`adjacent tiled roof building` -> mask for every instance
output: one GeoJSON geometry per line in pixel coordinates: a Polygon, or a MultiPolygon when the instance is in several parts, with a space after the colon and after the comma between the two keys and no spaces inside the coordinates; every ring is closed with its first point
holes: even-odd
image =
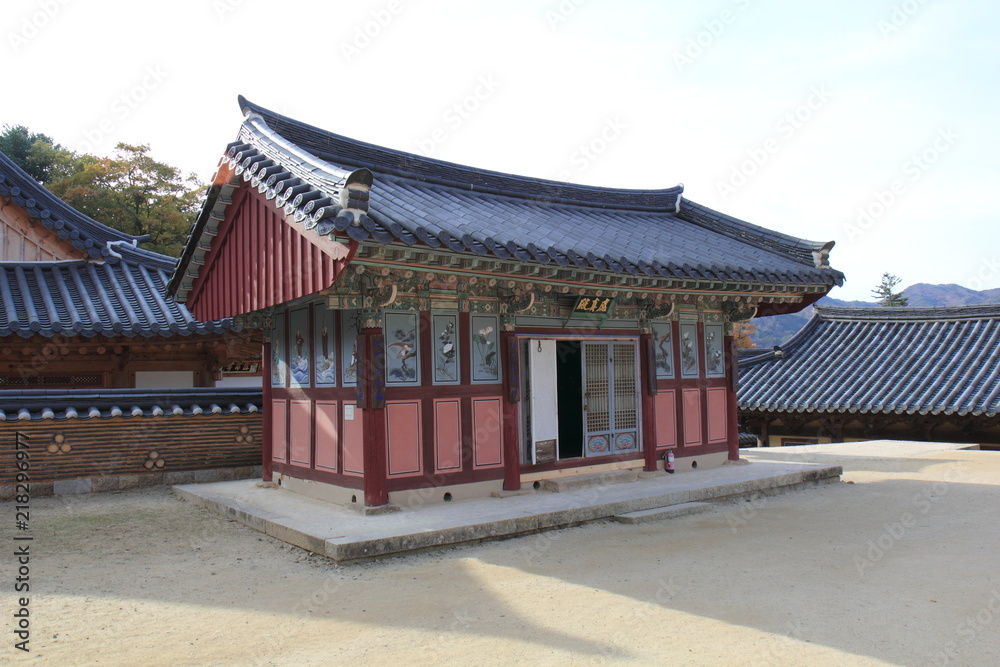
{"type": "Polygon", "coordinates": [[[915,424],[928,433],[948,419],[955,425],[975,423],[980,430],[1000,426],[1000,305],[941,308],[844,308],[818,307],[808,324],[785,344],[772,350],[741,355],[739,404],[742,415],[758,420],[801,422],[813,418],[849,428],[851,423],[868,424],[869,431],[880,426],[915,424]]]}
{"type": "Polygon", "coordinates": [[[0,152],[0,197],[24,210],[31,220],[83,252],[88,259],[59,259],[52,261],[0,261],[0,336],[18,335],[22,337],[63,335],[144,337],[220,333],[234,329],[230,320],[198,322],[183,305],[165,296],[165,286],[176,265],[174,258],[140,248],[137,244],[145,239],[117,231],[90,218],[65,203],[40,185],[5,155],[0,152]]]}
{"type": "MultiPolygon", "coordinates": [[[[0,435],[11,442],[32,440],[32,492],[37,495],[86,492],[231,475],[250,476],[260,461],[261,393],[259,388],[213,387],[228,363],[258,355],[260,337],[249,332],[236,334],[231,320],[198,322],[185,306],[166,296],[164,288],[177,260],[138,247],[146,238],[121,233],[90,218],[62,202],[0,152],[0,435]]],[[[17,482],[12,448],[8,465],[0,466],[0,497],[11,498],[17,482]]]]}

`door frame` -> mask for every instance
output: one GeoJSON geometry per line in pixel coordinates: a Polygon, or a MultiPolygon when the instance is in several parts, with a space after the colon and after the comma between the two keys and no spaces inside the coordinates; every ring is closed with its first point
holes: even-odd
{"type": "MultiPolygon", "coordinates": [[[[517,362],[519,370],[521,399],[518,404],[518,439],[519,465],[526,466],[565,464],[569,462],[577,462],[581,465],[594,465],[606,459],[613,460],[636,458],[643,458],[643,408],[641,383],[643,358],[641,354],[641,331],[634,334],[574,334],[527,332],[515,332],[518,354],[517,362]],[[530,384],[529,367],[526,357],[526,344],[536,340],[568,341],[572,340],[596,343],[612,343],[616,341],[631,343],[634,351],[635,369],[636,430],[637,448],[621,454],[610,452],[605,456],[586,457],[586,441],[583,456],[560,460],[557,452],[556,460],[537,464],[534,444],[528,437],[530,427],[532,395],[530,384]]],[[[581,363],[585,363],[585,357],[581,353],[581,363]]],[[[560,467],[574,467],[564,465],[560,467]]]]}

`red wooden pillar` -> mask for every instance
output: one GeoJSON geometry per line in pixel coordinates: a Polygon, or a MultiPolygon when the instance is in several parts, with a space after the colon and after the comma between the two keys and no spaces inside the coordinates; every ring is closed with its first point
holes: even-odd
{"type": "Polygon", "coordinates": [[[269,483],[272,479],[272,438],[273,440],[271,405],[272,398],[271,379],[271,343],[266,341],[263,345],[262,358],[262,440],[262,480],[269,483]]]}
{"type": "Polygon", "coordinates": [[[518,415],[518,405],[520,401],[520,384],[517,340],[513,332],[502,332],[500,336],[501,360],[503,371],[503,380],[504,398],[502,402],[502,440],[504,467],[504,490],[513,491],[521,490],[518,415]]]}
{"type": "Polygon", "coordinates": [[[654,394],[656,389],[655,380],[654,357],[652,335],[644,332],[640,337],[640,381],[643,388],[641,395],[643,446],[645,463],[644,470],[651,472],[657,470],[656,449],[655,414],[654,394]]]}
{"type": "Polygon", "coordinates": [[[363,482],[365,505],[369,507],[377,507],[388,503],[387,477],[388,472],[387,451],[387,431],[385,401],[385,351],[383,330],[377,329],[362,329],[360,333],[360,343],[363,347],[362,375],[364,440],[363,445],[363,482]]]}
{"type": "Polygon", "coordinates": [[[739,436],[738,413],[738,399],[737,395],[738,385],[738,360],[737,347],[734,336],[725,336],[725,348],[727,352],[727,375],[730,380],[728,390],[727,402],[728,440],[728,459],[734,461],[739,460],[739,436]]]}

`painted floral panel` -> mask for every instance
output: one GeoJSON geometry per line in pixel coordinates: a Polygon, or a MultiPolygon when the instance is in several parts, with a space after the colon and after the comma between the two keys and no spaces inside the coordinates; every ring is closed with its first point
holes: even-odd
{"type": "Polygon", "coordinates": [[[697,324],[693,323],[680,323],[680,364],[682,377],[698,377],[700,373],[698,355],[698,341],[697,324]]]}
{"type": "Polygon", "coordinates": [[[434,356],[434,384],[452,384],[460,382],[459,365],[458,314],[432,314],[432,325],[434,356]]]}
{"type": "Polygon", "coordinates": [[[384,322],[384,335],[386,347],[386,384],[410,384],[415,385],[420,383],[418,317],[416,312],[386,312],[384,322]]]}
{"type": "Polygon", "coordinates": [[[722,325],[718,324],[706,324],[704,328],[705,336],[705,341],[706,375],[709,377],[725,377],[724,329],[722,325]]]}
{"type": "Polygon", "coordinates": [[[309,308],[301,308],[289,312],[289,353],[290,387],[310,386],[310,361],[311,357],[309,327],[309,308]]]}
{"type": "Polygon", "coordinates": [[[655,353],[655,369],[657,378],[675,378],[673,351],[673,328],[671,322],[658,322],[652,324],[654,355],[655,353]]]}
{"type": "Polygon", "coordinates": [[[340,312],[341,320],[341,336],[340,345],[342,377],[343,386],[356,386],[358,377],[358,359],[356,347],[361,326],[361,315],[359,310],[345,310],[340,312]]]}
{"type": "Polygon", "coordinates": [[[495,316],[471,316],[471,343],[472,381],[485,383],[496,382],[500,381],[498,333],[499,329],[498,320],[495,316]]]}
{"type": "Polygon", "coordinates": [[[313,340],[315,351],[314,371],[315,385],[319,387],[329,387],[337,385],[336,343],[335,336],[335,319],[336,311],[331,310],[322,305],[317,305],[314,309],[314,336],[313,340]]]}

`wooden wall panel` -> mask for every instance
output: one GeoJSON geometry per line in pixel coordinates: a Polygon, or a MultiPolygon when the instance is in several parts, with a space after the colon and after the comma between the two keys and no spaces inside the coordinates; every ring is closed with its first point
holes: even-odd
{"type": "Polygon", "coordinates": [[[310,400],[290,400],[289,405],[289,456],[292,463],[312,467],[312,404],[310,400]]]}
{"type": "Polygon", "coordinates": [[[460,405],[459,399],[438,399],[433,401],[434,413],[435,467],[438,472],[452,471],[461,469],[462,463],[462,449],[460,405]]]}
{"type": "Polygon", "coordinates": [[[488,398],[486,399],[472,399],[473,427],[474,469],[496,467],[502,465],[502,427],[501,398],[488,398]]]}
{"type": "Polygon", "coordinates": [[[272,430],[271,434],[272,454],[273,460],[283,462],[287,460],[286,450],[287,446],[287,441],[288,423],[287,419],[288,413],[287,402],[284,400],[273,400],[271,404],[271,418],[272,430]]]}
{"type": "Polygon", "coordinates": [[[339,405],[337,401],[316,401],[314,414],[315,424],[315,464],[316,468],[334,472],[338,471],[339,438],[338,421],[339,405]]]}
{"type": "Polygon", "coordinates": [[[677,446],[676,390],[660,390],[654,398],[656,444],[658,448],[677,446]]]}
{"type": "Polygon", "coordinates": [[[694,446],[702,444],[702,430],[701,389],[682,389],[682,398],[684,442],[684,446],[694,446]]]}
{"type": "Polygon", "coordinates": [[[75,248],[69,242],[59,238],[57,232],[45,228],[39,220],[31,218],[24,209],[10,202],[6,202],[0,197],[0,260],[9,261],[46,261],[84,258],[88,256],[86,252],[75,248]]]}
{"type": "Polygon", "coordinates": [[[421,404],[419,400],[413,401],[389,401],[386,405],[388,460],[388,475],[393,476],[421,475],[421,429],[420,412],[421,404]]]}
{"type": "Polygon", "coordinates": [[[727,401],[728,389],[724,388],[713,388],[707,390],[706,395],[708,423],[707,427],[708,441],[712,444],[728,440],[728,405],[727,401]]]}
{"type": "Polygon", "coordinates": [[[27,422],[0,425],[0,440],[11,445],[0,448],[0,484],[14,483],[15,479],[15,432],[23,432],[29,436],[32,483],[113,475],[145,475],[204,469],[255,466],[261,465],[261,414],[245,415],[174,416],[27,422]]]}
{"type": "Polygon", "coordinates": [[[356,403],[347,401],[343,405],[345,413],[343,431],[343,453],[344,459],[343,463],[344,473],[350,475],[363,476],[364,466],[363,455],[364,445],[363,411],[356,408],[356,403]],[[353,410],[353,419],[348,419],[346,414],[353,410]]]}

